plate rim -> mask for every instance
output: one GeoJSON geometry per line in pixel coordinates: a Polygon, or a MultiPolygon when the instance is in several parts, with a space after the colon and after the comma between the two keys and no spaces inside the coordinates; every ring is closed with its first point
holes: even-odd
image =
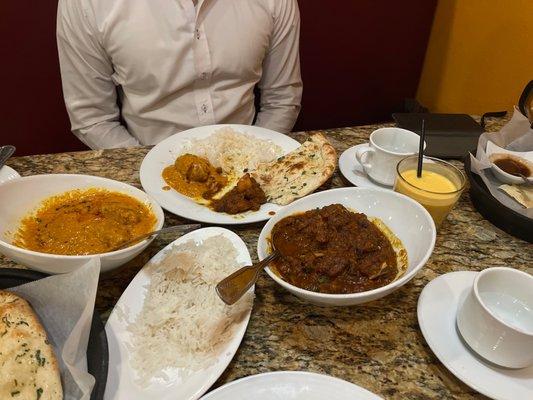
{"type": "MultiPolygon", "coordinates": [[[[204,223],[223,225],[242,225],[260,222],[268,220],[271,216],[268,212],[280,210],[281,206],[273,203],[264,203],[274,208],[271,210],[265,210],[263,215],[260,211],[246,212],[241,218],[236,218],[224,213],[218,213],[210,210],[204,206],[209,212],[209,217],[199,216],[192,213],[178,211],[164,200],[160,200],[161,190],[152,190],[151,185],[148,183],[150,178],[147,174],[147,170],[150,157],[154,157],[154,153],[163,149],[167,150],[168,143],[179,138],[179,135],[188,134],[207,129],[211,129],[211,133],[199,138],[207,137],[213,134],[215,130],[227,127],[231,128],[237,131],[244,131],[248,134],[253,135],[255,134],[248,129],[265,131],[263,133],[271,133],[290,142],[294,149],[286,151],[282,154],[285,154],[299,147],[301,143],[286,134],[262,127],[253,125],[235,124],[217,124],[197,127],[178,132],[168,137],[153,147],[144,157],[139,168],[139,177],[143,190],[150,196],[164,209],[168,212],[180,217],[204,223]]],[[[185,196],[180,194],[183,199],[191,202],[191,204],[198,205],[194,201],[185,196]]],[[[186,210],[186,205],[182,207],[186,210]]]]}
{"type": "MultiPolygon", "coordinates": [[[[419,296],[417,303],[417,321],[425,341],[432,352],[442,365],[459,380],[466,385],[481,394],[494,399],[509,400],[516,397],[497,397],[492,393],[484,388],[473,383],[454,367],[450,366],[448,360],[442,353],[435,343],[428,334],[428,330],[426,325],[421,317],[421,305],[427,296],[432,284],[435,285],[438,280],[444,282],[452,276],[459,278],[460,274],[464,276],[463,280],[458,284],[465,285],[467,283],[463,281],[467,279],[473,279],[480,271],[462,271],[453,271],[438,276],[426,284],[419,296]],[[437,352],[435,348],[439,349],[437,352]]],[[[478,358],[469,351],[463,343],[461,338],[457,330],[453,330],[453,334],[457,335],[457,339],[472,358],[477,360],[478,358]]],[[[455,301],[452,308],[455,315],[457,312],[457,305],[455,301]]],[[[457,289],[457,284],[455,287],[457,291],[461,290],[462,294],[468,287],[457,289]]],[[[533,367],[527,367],[533,369],[533,367]]],[[[505,368],[500,369],[505,370],[505,368]]]]}
{"type": "MultiPolygon", "coordinates": [[[[92,390],[90,400],[102,400],[104,396],[107,379],[109,364],[109,350],[107,336],[104,325],[99,314],[95,308],[93,311],[93,315],[90,329],[89,340],[89,344],[93,340],[100,343],[103,356],[98,364],[101,369],[98,377],[96,377],[94,371],[89,370],[89,364],[87,356],[87,370],[95,379],[95,384],[92,390]]],[[[28,269],[16,268],[0,268],[0,278],[10,277],[16,279],[28,280],[27,283],[54,276],[43,272],[28,269]]],[[[0,290],[8,290],[14,286],[3,288],[0,290]]]]}
{"type": "Polygon", "coordinates": [[[383,398],[365,388],[354,383],[338,377],[326,374],[309,371],[302,371],[282,370],[280,371],[272,371],[249,375],[237,379],[226,383],[223,385],[204,395],[200,400],[216,400],[216,398],[211,398],[211,396],[216,395],[229,387],[235,386],[247,381],[251,381],[265,377],[282,375],[303,376],[312,376],[317,377],[352,386],[355,390],[360,391],[364,394],[379,400],[383,398]]]}
{"type": "MultiPolygon", "coordinates": [[[[236,233],[224,227],[214,226],[196,229],[181,236],[168,244],[151,257],[149,261],[143,266],[131,280],[126,288],[122,292],[120,297],[113,308],[105,325],[106,334],[108,329],[112,329],[113,322],[115,317],[114,314],[118,314],[117,318],[120,320],[120,312],[117,308],[120,303],[122,298],[128,290],[133,284],[135,280],[144,270],[145,266],[153,260],[162,256],[163,253],[173,246],[179,241],[185,241],[189,239],[194,239],[194,236],[201,234],[203,232],[212,232],[209,237],[219,234],[221,234],[238,239],[242,244],[246,251],[247,259],[251,261],[251,255],[245,241],[236,233]]],[[[245,323],[241,329],[243,330],[235,349],[231,357],[220,371],[214,374],[212,378],[207,380],[195,394],[190,399],[195,399],[199,398],[208,391],[211,386],[216,382],[228,367],[235,356],[247,331],[253,308],[253,303],[245,319],[245,323]]],[[[128,361],[121,358],[118,360],[128,365],[128,361]]],[[[220,358],[227,354],[227,350],[219,355],[220,358]]],[[[251,291],[255,293],[255,286],[252,286],[251,291]]],[[[115,350],[120,354],[120,348],[115,350]]],[[[103,398],[108,398],[105,394],[103,398]]],[[[110,379],[110,374],[107,378],[110,379]]],[[[111,397],[114,399],[118,397],[111,397]]],[[[198,370],[198,372],[203,370],[198,370]]]]}

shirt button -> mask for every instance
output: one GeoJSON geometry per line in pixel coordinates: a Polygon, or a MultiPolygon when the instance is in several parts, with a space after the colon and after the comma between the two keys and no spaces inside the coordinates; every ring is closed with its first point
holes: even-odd
{"type": "Polygon", "coordinates": [[[199,40],[200,38],[200,33],[199,29],[196,29],[196,39],[199,40]]]}
{"type": "Polygon", "coordinates": [[[207,113],[208,108],[206,104],[203,104],[201,107],[201,109],[204,114],[207,113]]]}

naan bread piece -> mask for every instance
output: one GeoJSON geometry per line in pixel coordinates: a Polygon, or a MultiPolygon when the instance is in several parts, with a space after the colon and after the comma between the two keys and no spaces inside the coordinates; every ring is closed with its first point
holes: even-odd
{"type": "Polygon", "coordinates": [[[257,181],[265,193],[269,202],[285,205],[314,191],[331,177],[336,167],[337,158],[336,151],[323,134],[318,133],[312,135],[297,149],[271,162],[259,164],[255,171],[251,172],[252,177],[257,181]]]}
{"type": "Polygon", "coordinates": [[[52,348],[47,339],[47,335],[37,317],[26,300],[12,293],[0,290],[0,399],[27,400],[63,400],[63,394],[58,364],[52,348]]]}
{"type": "Polygon", "coordinates": [[[506,184],[499,186],[499,189],[505,192],[523,206],[528,209],[533,207],[533,188],[525,185],[511,185],[506,184]]]}

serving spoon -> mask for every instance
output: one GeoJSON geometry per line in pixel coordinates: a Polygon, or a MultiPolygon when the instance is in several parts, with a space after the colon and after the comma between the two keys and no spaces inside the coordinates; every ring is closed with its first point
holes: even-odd
{"type": "Polygon", "coordinates": [[[524,184],[527,186],[533,186],[533,181],[532,181],[527,177],[524,175],[520,173],[518,173],[518,176],[522,179],[524,184]]]}
{"type": "Polygon", "coordinates": [[[261,271],[269,264],[281,255],[278,250],[274,250],[268,257],[250,266],[243,267],[225,278],[217,284],[216,291],[221,300],[228,305],[232,305],[242,297],[256,282],[261,271]]]}
{"type": "Polygon", "coordinates": [[[119,250],[129,246],[149,237],[163,233],[167,233],[177,231],[181,231],[182,235],[183,234],[187,233],[200,227],[200,224],[189,224],[185,225],[178,225],[164,228],[134,237],[133,239],[123,242],[117,246],[108,251],[110,252],[119,250]]]}
{"type": "Polygon", "coordinates": [[[0,169],[4,166],[5,162],[12,156],[16,149],[15,146],[9,145],[5,145],[0,147],[0,169]]]}

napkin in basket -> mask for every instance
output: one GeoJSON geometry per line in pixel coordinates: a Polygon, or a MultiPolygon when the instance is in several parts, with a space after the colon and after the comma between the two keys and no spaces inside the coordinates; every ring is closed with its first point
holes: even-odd
{"type": "Polygon", "coordinates": [[[491,171],[492,164],[488,158],[487,150],[495,146],[487,145],[491,142],[503,149],[514,152],[531,152],[533,149],[533,130],[528,119],[515,107],[514,113],[510,121],[498,132],[488,133],[484,133],[480,136],[476,156],[470,155],[471,165],[471,170],[480,176],[490,192],[501,204],[529,218],[533,218],[533,207],[527,207],[528,202],[523,203],[516,198],[522,198],[523,194],[518,194],[526,187],[522,185],[517,188],[509,189],[516,185],[504,185],[498,180],[494,176],[491,171]],[[513,195],[507,193],[510,191],[513,195]]]}

